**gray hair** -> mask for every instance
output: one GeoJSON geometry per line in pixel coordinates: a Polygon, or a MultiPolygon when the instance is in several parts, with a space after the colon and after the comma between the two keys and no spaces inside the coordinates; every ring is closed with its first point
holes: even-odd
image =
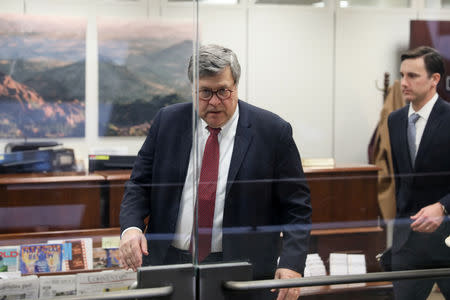
{"type": "MultiPolygon", "coordinates": [[[[230,66],[231,71],[235,84],[238,85],[240,77],[241,72],[241,68],[238,60],[236,54],[232,50],[219,45],[209,44],[209,45],[200,46],[198,55],[199,59],[198,66],[199,64],[199,78],[207,77],[216,75],[223,71],[227,66],[230,66]]],[[[188,77],[191,83],[193,82],[193,56],[191,56],[189,61],[188,70],[188,77]]]]}

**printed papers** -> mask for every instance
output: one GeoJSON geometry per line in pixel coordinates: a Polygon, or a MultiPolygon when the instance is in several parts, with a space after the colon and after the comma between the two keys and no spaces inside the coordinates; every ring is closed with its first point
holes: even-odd
{"type": "Polygon", "coordinates": [[[120,270],[114,271],[108,271],[88,273],[81,273],[77,274],[77,295],[81,296],[84,295],[91,295],[100,293],[116,291],[123,290],[127,290],[137,279],[137,273],[132,271],[120,270]]]}
{"type": "Polygon", "coordinates": [[[41,276],[39,279],[39,299],[53,299],[54,297],[61,296],[76,295],[76,275],[62,275],[60,276],[41,276]]]}
{"type": "Polygon", "coordinates": [[[4,279],[0,280],[0,295],[6,299],[38,299],[39,287],[39,280],[36,275],[33,275],[24,277],[11,279],[4,279]]]}

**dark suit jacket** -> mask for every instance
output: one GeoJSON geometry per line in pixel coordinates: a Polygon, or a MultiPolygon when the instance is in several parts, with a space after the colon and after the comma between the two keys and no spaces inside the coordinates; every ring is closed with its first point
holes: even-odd
{"type": "MultiPolygon", "coordinates": [[[[274,114],[239,100],[239,117],[228,178],[223,216],[223,237],[222,244],[224,260],[248,260],[253,263],[255,277],[273,276],[279,251],[280,241],[279,232],[284,230],[284,239],[279,266],[303,272],[308,246],[311,210],[309,189],[305,179],[298,150],[292,138],[292,130],[289,124],[274,114]]],[[[122,230],[134,225],[144,230],[144,217],[149,216],[148,233],[150,260],[152,264],[161,264],[168,247],[172,242],[177,223],[180,200],[186,176],[192,144],[192,104],[187,103],[169,106],[160,110],[154,120],[148,136],[139,153],[121,205],[120,220],[122,230]]]]}
{"type": "MultiPolygon", "coordinates": [[[[430,114],[417,153],[414,168],[412,167],[407,143],[408,105],[392,113],[389,117],[388,121],[394,168],[396,179],[396,220],[394,230],[393,249],[394,253],[404,245],[411,231],[410,226],[411,222],[410,217],[426,206],[438,202],[442,203],[449,212],[450,210],[450,104],[439,98],[435,104],[430,114]]],[[[436,232],[431,234],[433,238],[440,239],[442,246],[444,238],[449,234],[440,228],[436,232]]],[[[441,227],[445,227],[444,223],[441,227]]]]}

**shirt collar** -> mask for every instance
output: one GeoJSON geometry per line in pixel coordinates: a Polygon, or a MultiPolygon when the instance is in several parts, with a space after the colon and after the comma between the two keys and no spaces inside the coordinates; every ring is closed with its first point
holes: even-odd
{"type": "Polygon", "coordinates": [[[432,109],[438,98],[438,94],[436,92],[435,95],[418,111],[417,112],[413,109],[411,104],[410,103],[408,114],[408,118],[414,113],[416,113],[422,118],[426,121],[427,121],[431,113],[432,109]]]}

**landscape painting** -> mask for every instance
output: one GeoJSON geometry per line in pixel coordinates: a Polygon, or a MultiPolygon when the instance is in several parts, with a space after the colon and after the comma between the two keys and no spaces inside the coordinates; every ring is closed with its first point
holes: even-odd
{"type": "Polygon", "coordinates": [[[189,81],[187,77],[187,67],[189,58],[192,54],[193,42],[192,22],[187,22],[168,20],[145,20],[141,21],[105,18],[99,18],[98,23],[99,71],[99,136],[143,136],[147,134],[155,115],[160,108],[171,104],[191,101],[191,90],[189,81]]]}
{"type": "Polygon", "coordinates": [[[86,22],[85,18],[14,15],[0,15],[0,138],[48,138],[71,137],[85,137],[85,80],[86,22]]]}

